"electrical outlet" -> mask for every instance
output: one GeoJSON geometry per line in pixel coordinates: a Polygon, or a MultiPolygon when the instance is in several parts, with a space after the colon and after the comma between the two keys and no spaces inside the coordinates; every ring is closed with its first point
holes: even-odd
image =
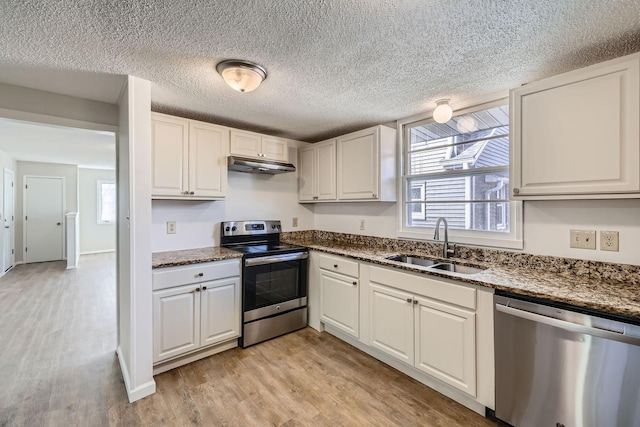
{"type": "Polygon", "coordinates": [[[364,219],[360,219],[360,230],[364,231],[365,229],[365,221],[364,219]]]}
{"type": "Polygon", "coordinates": [[[596,248],[596,234],[595,230],[570,230],[570,248],[590,249],[595,250],[596,248]]]}
{"type": "Polygon", "coordinates": [[[619,231],[600,231],[600,249],[604,251],[615,251],[615,252],[619,251],[619,231]]]}
{"type": "Polygon", "coordinates": [[[292,227],[298,227],[298,217],[292,217],[292,227]]]}
{"type": "Polygon", "coordinates": [[[176,234],[176,221],[167,221],[166,225],[167,229],[167,234],[176,234]]]}

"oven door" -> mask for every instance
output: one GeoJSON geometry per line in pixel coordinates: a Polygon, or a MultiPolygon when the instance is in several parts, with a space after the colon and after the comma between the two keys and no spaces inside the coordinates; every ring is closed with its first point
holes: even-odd
{"type": "Polygon", "coordinates": [[[243,301],[244,321],[249,321],[274,314],[278,312],[284,312],[296,308],[306,306],[307,288],[307,266],[308,252],[297,252],[288,254],[268,255],[262,257],[248,258],[244,260],[243,279],[243,301]]]}

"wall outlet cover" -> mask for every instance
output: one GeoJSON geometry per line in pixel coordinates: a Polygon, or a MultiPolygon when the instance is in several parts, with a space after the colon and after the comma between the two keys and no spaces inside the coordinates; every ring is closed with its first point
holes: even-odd
{"type": "Polygon", "coordinates": [[[176,221],[167,221],[166,225],[167,227],[167,234],[176,234],[176,221]]]}
{"type": "Polygon", "coordinates": [[[604,251],[615,251],[615,252],[619,251],[619,231],[600,231],[600,249],[604,251]]]}
{"type": "Polygon", "coordinates": [[[588,249],[595,250],[596,248],[596,230],[570,230],[570,248],[588,249]]]}

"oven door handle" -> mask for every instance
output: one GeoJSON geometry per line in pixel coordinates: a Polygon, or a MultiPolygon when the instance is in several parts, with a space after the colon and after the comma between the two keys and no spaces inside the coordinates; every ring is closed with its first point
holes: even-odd
{"type": "Polygon", "coordinates": [[[245,260],[245,265],[249,267],[250,266],[255,266],[290,261],[306,259],[308,258],[308,252],[301,252],[299,253],[295,253],[279,255],[251,258],[245,260]]]}

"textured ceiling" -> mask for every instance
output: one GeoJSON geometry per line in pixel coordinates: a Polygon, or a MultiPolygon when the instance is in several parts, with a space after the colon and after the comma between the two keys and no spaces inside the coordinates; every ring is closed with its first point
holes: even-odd
{"type": "Polygon", "coordinates": [[[15,120],[0,118],[0,151],[7,153],[16,160],[49,163],[72,164],[85,168],[104,169],[115,170],[115,134],[109,132],[95,131],[57,126],[39,124],[15,120]]]}
{"type": "MultiPolygon", "coordinates": [[[[41,1],[3,1],[0,5],[0,82],[29,86],[39,79],[41,89],[62,93],[73,87],[71,76],[66,83],[48,77],[50,72],[70,71],[134,75],[151,81],[153,109],[309,141],[431,110],[437,98],[450,98],[454,104],[517,86],[527,82],[640,50],[640,1],[636,0],[449,0],[290,0],[268,1],[129,0],[41,1]],[[231,58],[246,59],[265,66],[269,78],[253,93],[242,94],[229,89],[214,70],[216,62],[231,58]],[[5,79],[5,70],[24,70],[32,76],[24,82],[15,71],[5,79]]],[[[96,83],[96,93],[85,87],[86,97],[113,102],[113,90],[99,91],[96,83]]]]}

